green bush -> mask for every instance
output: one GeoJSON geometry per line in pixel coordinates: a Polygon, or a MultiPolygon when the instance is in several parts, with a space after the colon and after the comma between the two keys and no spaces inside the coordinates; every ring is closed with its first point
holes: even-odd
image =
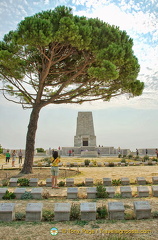
{"type": "Polygon", "coordinates": [[[50,166],[50,165],[52,161],[51,162],[51,157],[45,157],[47,158],[43,158],[41,161],[46,163],[46,166],[50,166]]]}
{"type": "Polygon", "coordinates": [[[105,205],[101,206],[103,207],[98,207],[97,210],[97,218],[101,219],[106,217],[108,214],[107,209],[105,205]]]}
{"type": "Polygon", "coordinates": [[[121,163],[126,163],[126,159],[124,158],[122,158],[121,163]]]}
{"type": "Polygon", "coordinates": [[[132,159],[133,157],[132,153],[131,155],[130,153],[128,156],[128,159],[132,159]]]}
{"type": "Polygon", "coordinates": [[[89,166],[90,160],[88,159],[86,159],[84,160],[85,166],[89,166]]]}
{"type": "Polygon", "coordinates": [[[8,186],[9,180],[7,179],[3,179],[2,182],[2,186],[8,186]]]}
{"type": "Polygon", "coordinates": [[[158,218],[158,211],[154,211],[152,214],[153,218],[158,218]]]}
{"type": "Polygon", "coordinates": [[[54,219],[54,212],[53,212],[50,210],[44,210],[42,214],[42,217],[44,221],[53,221],[54,219]]]}
{"type": "Polygon", "coordinates": [[[121,180],[119,179],[113,179],[112,181],[112,185],[117,186],[121,185],[121,180]]]}
{"type": "Polygon", "coordinates": [[[106,188],[102,185],[98,184],[96,189],[97,191],[97,198],[108,198],[108,194],[109,195],[106,191],[106,188]]]}
{"type": "Polygon", "coordinates": [[[26,178],[20,178],[22,179],[18,179],[17,184],[18,182],[20,186],[29,186],[29,184],[30,180],[26,178]]]}
{"type": "Polygon", "coordinates": [[[42,148],[36,148],[38,154],[39,153],[44,153],[46,151],[42,148]]]}
{"type": "Polygon", "coordinates": [[[114,196],[114,198],[122,198],[122,195],[120,193],[116,193],[114,196]]]}
{"type": "Polygon", "coordinates": [[[7,190],[5,194],[2,198],[6,200],[13,199],[17,198],[16,197],[14,193],[10,192],[7,190]]]}
{"type": "Polygon", "coordinates": [[[15,220],[20,221],[21,221],[25,220],[26,214],[25,213],[17,212],[15,214],[15,220]]]}
{"type": "Polygon", "coordinates": [[[59,187],[64,187],[65,186],[65,182],[64,181],[60,181],[58,184],[59,187]]]}
{"type": "Polygon", "coordinates": [[[144,162],[145,161],[149,160],[149,156],[147,155],[146,154],[143,158],[144,162]]]}
{"type": "Polygon", "coordinates": [[[121,158],[123,156],[120,154],[118,154],[118,158],[121,158]]]}
{"type": "Polygon", "coordinates": [[[73,220],[79,219],[80,215],[80,206],[77,204],[72,203],[70,211],[70,219],[73,220]]]}
{"type": "Polygon", "coordinates": [[[33,197],[31,193],[32,192],[26,191],[23,195],[22,193],[21,199],[24,199],[22,200],[27,199],[33,199],[33,197]]]}

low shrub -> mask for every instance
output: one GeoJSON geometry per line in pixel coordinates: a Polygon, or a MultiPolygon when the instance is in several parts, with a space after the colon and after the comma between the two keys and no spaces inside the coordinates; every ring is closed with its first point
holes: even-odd
{"type": "Polygon", "coordinates": [[[70,211],[70,218],[71,220],[75,220],[80,218],[80,206],[77,204],[72,203],[70,211]]]}
{"type": "Polygon", "coordinates": [[[84,184],[86,183],[83,182],[75,184],[77,187],[81,187],[86,185],[84,184]]]}
{"type": "Polygon", "coordinates": [[[2,198],[6,200],[13,199],[17,198],[16,197],[16,195],[14,193],[10,192],[7,190],[5,194],[2,198]]]}
{"type": "Polygon", "coordinates": [[[32,192],[26,191],[23,195],[22,193],[21,199],[24,199],[22,200],[27,199],[33,199],[33,197],[31,193],[32,192]]]}
{"type": "Polygon", "coordinates": [[[93,166],[97,166],[97,161],[96,160],[92,160],[93,166]]]}
{"type": "Polygon", "coordinates": [[[144,161],[148,161],[149,160],[149,156],[147,155],[146,154],[143,158],[144,161]]]}
{"type": "Polygon", "coordinates": [[[18,179],[17,183],[21,186],[29,186],[29,184],[30,180],[26,178],[22,178],[18,179]]]}
{"type": "Polygon", "coordinates": [[[112,181],[112,185],[117,186],[121,185],[121,180],[119,179],[113,179],[112,181]]]}
{"type": "Polygon", "coordinates": [[[109,167],[114,167],[114,162],[110,162],[109,165],[109,167]]]}
{"type": "Polygon", "coordinates": [[[106,188],[102,185],[98,184],[96,189],[97,191],[97,198],[108,198],[109,194],[106,192],[106,188]]]}
{"type": "Polygon", "coordinates": [[[124,158],[122,158],[121,163],[126,163],[126,159],[124,158]]]}
{"type": "Polygon", "coordinates": [[[106,217],[108,214],[108,213],[107,209],[105,205],[101,206],[103,207],[98,207],[97,210],[97,218],[101,219],[106,217]]]}
{"type": "Polygon", "coordinates": [[[50,210],[43,210],[42,217],[44,221],[53,221],[54,219],[54,212],[53,212],[50,210]]]}
{"type": "Polygon", "coordinates": [[[158,218],[158,211],[154,211],[152,214],[153,218],[158,218]]]}
{"type": "Polygon", "coordinates": [[[50,198],[50,194],[49,191],[45,190],[42,194],[42,196],[45,200],[46,199],[50,198]]]}
{"type": "Polygon", "coordinates": [[[86,159],[84,160],[85,166],[89,166],[90,160],[88,159],[86,159]]]}
{"type": "Polygon", "coordinates": [[[131,155],[130,153],[128,156],[128,159],[132,159],[133,157],[132,153],[131,155]]]}
{"type": "Polygon", "coordinates": [[[7,179],[3,179],[2,182],[2,186],[8,186],[9,182],[9,180],[7,179]]]}
{"type": "Polygon", "coordinates": [[[121,158],[123,156],[120,154],[118,154],[118,158],[121,158]]]}
{"type": "Polygon", "coordinates": [[[64,187],[65,186],[65,182],[64,181],[60,181],[58,184],[59,187],[64,187]]]}
{"type": "Polygon", "coordinates": [[[15,220],[20,221],[24,221],[26,216],[26,214],[25,213],[17,212],[15,214],[15,220]]]}
{"type": "Polygon", "coordinates": [[[114,198],[122,198],[122,195],[120,193],[116,193],[114,196],[114,198]]]}

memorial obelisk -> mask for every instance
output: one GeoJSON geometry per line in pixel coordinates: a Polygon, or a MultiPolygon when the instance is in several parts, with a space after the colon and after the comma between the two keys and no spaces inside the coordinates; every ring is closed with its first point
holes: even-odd
{"type": "Polygon", "coordinates": [[[89,149],[91,149],[96,147],[96,137],[94,131],[93,119],[92,112],[78,112],[77,122],[76,135],[74,138],[74,147],[83,147],[89,149]]]}

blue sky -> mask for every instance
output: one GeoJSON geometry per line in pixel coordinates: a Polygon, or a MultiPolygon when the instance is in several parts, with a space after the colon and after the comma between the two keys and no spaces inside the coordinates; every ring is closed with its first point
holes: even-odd
{"type": "MultiPolygon", "coordinates": [[[[157,122],[158,116],[158,40],[158,0],[63,0],[0,0],[0,40],[2,40],[4,35],[11,30],[15,30],[18,23],[26,17],[38,12],[45,10],[52,9],[59,5],[64,5],[72,7],[74,15],[93,17],[97,17],[110,24],[119,26],[121,30],[126,30],[127,34],[134,40],[134,45],[133,50],[139,61],[141,67],[138,79],[145,83],[145,88],[142,96],[131,99],[128,99],[128,96],[123,96],[113,99],[109,102],[101,102],[101,101],[79,105],[73,105],[49,106],[41,111],[36,139],[36,147],[43,147],[45,148],[63,146],[73,146],[74,142],[74,137],[76,133],[76,124],[78,111],[92,111],[96,136],[98,145],[120,147],[135,150],[135,148],[158,148],[158,126],[157,122]]],[[[25,148],[25,141],[30,111],[24,110],[19,106],[9,102],[3,98],[2,94],[0,94],[0,144],[6,148],[25,148]]]]}

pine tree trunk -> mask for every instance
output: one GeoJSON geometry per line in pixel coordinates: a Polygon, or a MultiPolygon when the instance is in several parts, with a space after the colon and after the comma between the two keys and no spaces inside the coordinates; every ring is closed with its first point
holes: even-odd
{"type": "Polygon", "coordinates": [[[41,109],[39,106],[34,106],[34,107],[31,113],[30,117],[30,121],[28,127],[27,135],[26,140],[25,157],[23,168],[22,167],[21,173],[27,174],[32,173],[33,160],[34,156],[35,139],[37,127],[39,115],[39,113],[41,109]]]}

